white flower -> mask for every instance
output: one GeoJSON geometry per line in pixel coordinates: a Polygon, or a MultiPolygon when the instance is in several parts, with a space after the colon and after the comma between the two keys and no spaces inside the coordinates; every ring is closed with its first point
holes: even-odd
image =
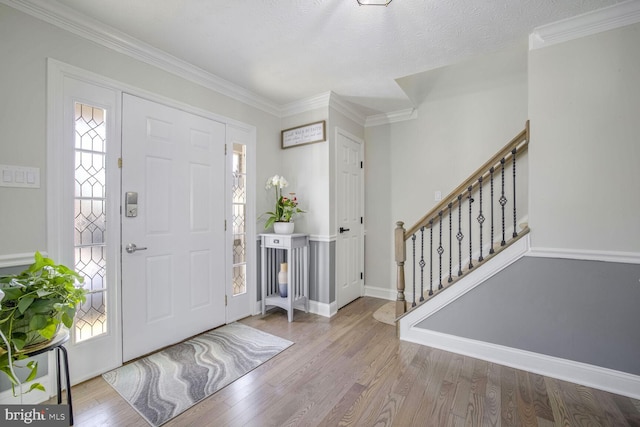
{"type": "Polygon", "coordinates": [[[2,299],[3,299],[5,295],[3,291],[0,289],[0,301],[2,301],[2,299]]]}
{"type": "Polygon", "coordinates": [[[265,189],[269,190],[273,187],[277,187],[277,188],[281,189],[288,186],[288,182],[284,177],[284,176],[275,175],[272,177],[268,178],[267,183],[266,181],[265,189]]]}

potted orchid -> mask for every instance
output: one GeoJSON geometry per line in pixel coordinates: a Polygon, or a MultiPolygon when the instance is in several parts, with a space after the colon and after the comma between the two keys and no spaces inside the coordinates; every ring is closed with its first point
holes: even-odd
{"type": "Polygon", "coordinates": [[[293,225],[292,218],[297,214],[305,212],[298,207],[298,201],[295,193],[288,193],[288,196],[283,195],[282,190],[288,186],[288,182],[283,176],[275,175],[267,180],[265,187],[268,191],[273,188],[275,192],[275,207],[274,211],[266,212],[267,219],[264,227],[266,231],[273,224],[275,233],[293,233],[293,225]]]}

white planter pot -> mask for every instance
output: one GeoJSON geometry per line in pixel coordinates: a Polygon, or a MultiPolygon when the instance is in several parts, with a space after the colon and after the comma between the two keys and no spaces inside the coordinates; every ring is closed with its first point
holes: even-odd
{"type": "Polygon", "coordinates": [[[274,228],[274,232],[277,234],[292,234],[294,230],[294,222],[276,222],[273,224],[274,228]]]}

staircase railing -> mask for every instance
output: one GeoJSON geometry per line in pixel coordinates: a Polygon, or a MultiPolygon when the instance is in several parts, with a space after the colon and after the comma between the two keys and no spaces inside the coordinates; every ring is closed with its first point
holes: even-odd
{"type": "Polygon", "coordinates": [[[396,318],[419,305],[429,298],[452,284],[478,265],[492,257],[529,231],[527,224],[518,225],[517,198],[523,189],[517,185],[517,161],[528,148],[529,138],[529,121],[522,131],[412,226],[405,231],[403,221],[398,221],[394,232],[395,244],[395,259],[397,266],[397,285],[396,318]],[[410,259],[412,270],[410,278],[412,288],[411,301],[405,300],[405,267],[407,248],[407,241],[411,241],[410,259]],[[448,262],[442,258],[448,251],[448,262]],[[490,233],[486,242],[487,227],[490,233]],[[474,219],[474,205],[477,215],[474,219]],[[443,268],[448,269],[443,276],[443,268]],[[454,248],[457,256],[454,261],[454,248]],[[487,219],[490,224],[485,226],[487,219]]]}

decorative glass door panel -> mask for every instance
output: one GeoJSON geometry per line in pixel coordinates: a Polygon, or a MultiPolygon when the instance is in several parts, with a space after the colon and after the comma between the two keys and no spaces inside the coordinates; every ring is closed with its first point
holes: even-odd
{"type": "Polygon", "coordinates": [[[89,292],[86,302],[78,308],[75,326],[75,341],[80,342],[107,333],[106,288],[106,164],[106,113],[103,109],[75,102],[75,156],[74,227],[75,270],[84,277],[84,286],[89,292]]]}
{"type": "Polygon", "coordinates": [[[234,143],[233,148],[232,183],[233,235],[233,296],[243,294],[247,292],[246,279],[246,205],[247,201],[246,194],[246,146],[242,144],[234,143]]]}

